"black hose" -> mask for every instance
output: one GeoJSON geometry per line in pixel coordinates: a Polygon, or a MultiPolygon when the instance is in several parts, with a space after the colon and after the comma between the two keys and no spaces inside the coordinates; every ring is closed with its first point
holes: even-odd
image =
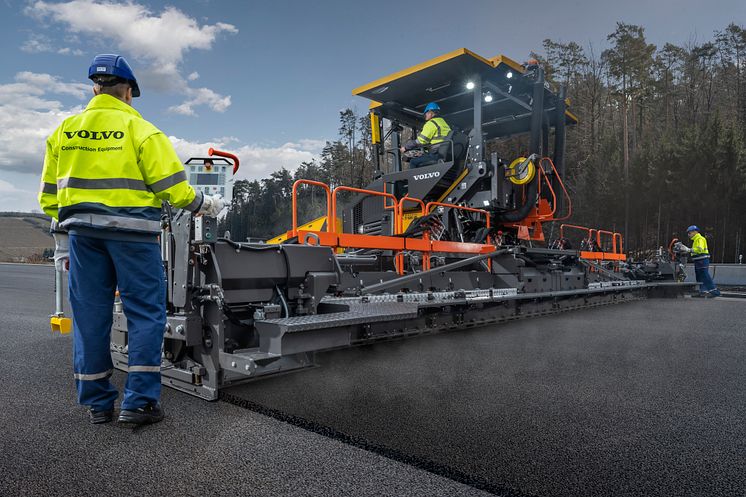
{"type": "Polygon", "coordinates": [[[253,250],[256,251],[275,250],[280,249],[281,245],[263,245],[259,244],[255,245],[251,245],[233,241],[227,238],[218,238],[217,240],[227,243],[233,247],[239,249],[253,250]]]}
{"type": "Polygon", "coordinates": [[[501,222],[515,222],[520,221],[527,217],[533,207],[534,209],[538,195],[538,188],[539,174],[536,175],[535,181],[530,182],[527,186],[526,191],[526,201],[522,206],[515,210],[503,213],[498,213],[496,216],[497,220],[501,222]]]}
{"type": "Polygon", "coordinates": [[[286,318],[289,317],[289,311],[288,307],[287,302],[283,293],[277,284],[276,286],[275,284],[275,289],[281,302],[284,312],[284,316],[282,316],[286,318]]]}

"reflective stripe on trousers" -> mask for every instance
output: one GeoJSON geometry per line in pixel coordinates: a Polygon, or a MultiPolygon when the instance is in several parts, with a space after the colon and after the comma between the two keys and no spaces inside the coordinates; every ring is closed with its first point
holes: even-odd
{"type": "Polygon", "coordinates": [[[77,380],[89,381],[93,381],[102,379],[110,377],[113,372],[113,368],[108,370],[100,373],[89,374],[77,373],[74,374],[74,378],[77,380]]]}
{"type": "Polygon", "coordinates": [[[135,365],[133,366],[128,366],[128,372],[132,373],[135,372],[154,372],[158,373],[161,369],[160,365],[156,366],[139,366],[135,365]]]}

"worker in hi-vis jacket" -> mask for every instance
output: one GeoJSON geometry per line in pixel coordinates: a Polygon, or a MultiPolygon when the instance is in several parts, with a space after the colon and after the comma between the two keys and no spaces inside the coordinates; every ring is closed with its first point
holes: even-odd
{"type": "Polygon", "coordinates": [[[39,197],[41,208],[54,219],[53,228],[56,243],[55,264],[60,269],[69,267],[69,295],[74,316],[73,333],[74,374],[79,403],[89,408],[91,423],[111,422],[119,392],[109,381],[113,368],[110,352],[110,334],[115,290],[119,290],[128,327],[128,373],[118,421],[144,425],[163,419],[160,401],[160,374],[162,341],[166,322],[166,285],[158,240],[162,200],[193,212],[216,216],[226,204],[221,197],[204,195],[190,186],[183,166],[168,138],[131,106],[132,98],[141,95],[137,81],[127,61],[119,55],[103,54],[95,57],[89,69],[94,95],[83,112],[68,118],[48,137],[39,197]]]}
{"type": "Polygon", "coordinates": [[[689,253],[694,264],[696,281],[700,284],[699,291],[692,296],[710,298],[720,296],[720,292],[714,283],[709,271],[709,262],[710,258],[706,239],[700,232],[699,228],[695,225],[692,225],[687,228],[687,234],[693,243],[691,248],[683,246],[683,250],[689,253]]]}

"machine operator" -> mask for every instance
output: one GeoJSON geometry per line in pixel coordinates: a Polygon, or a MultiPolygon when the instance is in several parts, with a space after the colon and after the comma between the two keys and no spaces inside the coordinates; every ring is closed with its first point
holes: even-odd
{"type": "MultiPolygon", "coordinates": [[[[431,102],[426,105],[424,112],[425,124],[416,139],[407,141],[400,149],[401,153],[421,147],[434,145],[445,141],[451,130],[451,128],[443,118],[439,116],[440,108],[437,103],[431,102]]],[[[410,161],[410,168],[417,168],[436,163],[441,158],[436,148],[430,148],[430,150],[419,157],[412,158],[410,161]]]]}
{"type": "Polygon", "coordinates": [[[127,320],[129,365],[118,422],[138,424],[156,423],[164,417],[160,404],[161,349],[166,319],[166,288],[158,238],[160,232],[161,201],[169,202],[176,207],[216,217],[226,204],[221,197],[204,195],[190,186],[183,166],[168,138],[131,107],[132,99],[141,95],[138,83],[127,61],[119,55],[103,54],[95,56],[89,70],[94,95],[83,112],[66,119],[47,139],[39,201],[43,210],[54,219],[53,228],[56,243],[55,264],[58,269],[69,267],[69,295],[74,316],[73,332],[74,375],[79,403],[89,408],[91,423],[111,422],[119,393],[109,380],[113,367],[109,348],[115,290],[119,290],[127,320]]]}

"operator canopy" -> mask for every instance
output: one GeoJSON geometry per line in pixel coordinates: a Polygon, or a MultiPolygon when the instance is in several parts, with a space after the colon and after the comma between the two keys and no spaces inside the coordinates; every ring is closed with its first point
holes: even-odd
{"type": "MultiPolygon", "coordinates": [[[[439,115],[449,123],[465,130],[473,127],[474,91],[482,92],[482,130],[487,139],[528,132],[530,128],[533,79],[524,77],[528,70],[518,63],[502,55],[489,59],[484,58],[466,49],[462,48],[374,81],[353,90],[353,94],[372,100],[371,108],[383,117],[414,127],[421,127],[425,106],[429,103],[437,103],[441,109],[439,115]],[[481,78],[481,89],[476,87],[481,78]]],[[[556,112],[552,112],[559,97],[545,85],[544,105],[551,127],[556,125],[556,112]]],[[[577,118],[567,110],[565,114],[567,124],[577,124],[577,118]]]]}

